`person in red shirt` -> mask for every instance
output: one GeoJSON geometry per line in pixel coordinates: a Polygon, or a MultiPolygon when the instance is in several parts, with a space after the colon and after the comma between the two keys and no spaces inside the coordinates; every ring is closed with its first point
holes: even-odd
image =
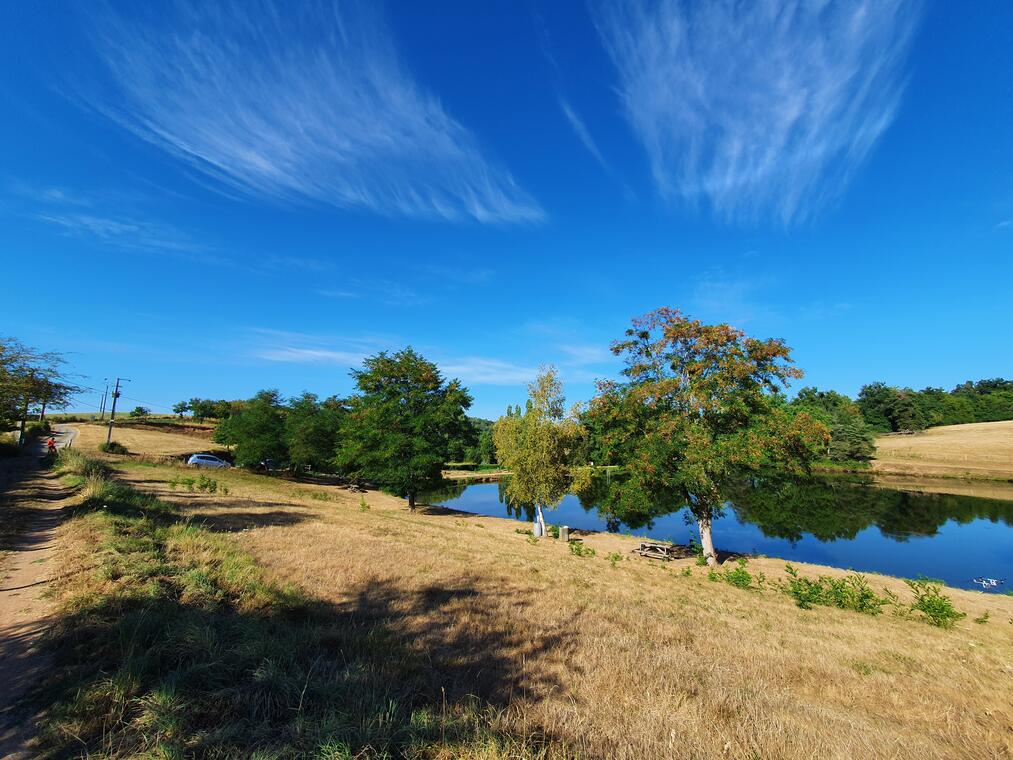
{"type": "Polygon", "coordinates": [[[56,443],[54,438],[50,437],[46,442],[47,448],[47,453],[52,454],[56,454],[56,443]]]}

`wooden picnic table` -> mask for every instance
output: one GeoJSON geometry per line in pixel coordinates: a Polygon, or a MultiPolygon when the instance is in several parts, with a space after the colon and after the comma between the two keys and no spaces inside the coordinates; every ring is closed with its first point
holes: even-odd
{"type": "Polygon", "coordinates": [[[654,559],[660,559],[664,561],[669,561],[679,557],[675,546],[666,544],[646,542],[642,542],[639,548],[632,551],[644,557],[654,559]]]}

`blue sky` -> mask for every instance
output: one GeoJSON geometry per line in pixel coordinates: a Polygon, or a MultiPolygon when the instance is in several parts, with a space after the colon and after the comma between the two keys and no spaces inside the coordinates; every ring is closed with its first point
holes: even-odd
{"type": "MultiPolygon", "coordinates": [[[[493,418],[524,397],[524,384],[544,362],[558,365],[571,401],[590,397],[594,381],[619,369],[607,349],[635,316],[665,304],[707,321],[728,321],[754,335],[785,337],[810,383],[852,394],[871,379],[920,388],[1013,373],[1013,10],[1009,3],[842,2],[821,10],[807,3],[557,2],[237,3],[5,3],[0,10],[0,151],[0,246],[7,297],[0,333],[67,355],[90,386],[117,375],[132,378],[126,394],[159,410],[189,396],[244,398],[264,387],[342,395],[352,388],[347,371],[365,355],[411,344],[473,390],[476,414],[493,418]]],[[[99,401],[90,393],[76,407],[91,410],[99,401]]]]}

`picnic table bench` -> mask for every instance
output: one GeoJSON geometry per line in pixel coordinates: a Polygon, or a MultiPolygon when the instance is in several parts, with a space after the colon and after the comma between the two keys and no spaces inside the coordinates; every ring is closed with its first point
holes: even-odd
{"type": "Polygon", "coordinates": [[[675,547],[667,544],[642,542],[639,548],[632,551],[644,557],[654,559],[660,559],[666,561],[678,558],[678,554],[675,547]]]}

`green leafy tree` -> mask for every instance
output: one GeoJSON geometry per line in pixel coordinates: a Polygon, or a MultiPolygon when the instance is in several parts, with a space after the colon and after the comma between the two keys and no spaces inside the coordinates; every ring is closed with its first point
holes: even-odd
{"type": "Polygon", "coordinates": [[[19,422],[23,425],[30,411],[35,410],[43,419],[46,409],[65,409],[73,396],[83,390],[71,382],[64,369],[65,361],[60,354],[53,352],[41,352],[24,344],[13,338],[0,337],[0,432],[14,429],[19,422]]]}
{"type": "Polygon", "coordinates": [[[536,536],[546,535],[543,509],[556,506],[567,492],[572,482],[571,468],[573,455],[580,440],[582,431],[574,416],[565,417],[562,387],[555,369],[550,367],[542,370],[535,381],[528,386],[530,396],[523,414],[510,410],[494,424],[493,433],[497,461],[513,473],[505,485],[508,498],[519,504],[534,504],[536,508],[536,536]]]}
{"type": "Polygon", "coordinates": [[[173,413],[177,415],[182,418],[186,414],[190,411],[190,403],[187,401],[181,401],[173,405],[172,409],[173,413]]]}
{"type": "Polygon", "coordinates": [[[196,421],[201,422],[209,418],[213,418],[215,415],[214,401],[207,399],[195,398],[190,399],[187,403],[192,416],[196,421]]]}
{"type": "Polygon", "coordinates": [[[409,347],[392,355],[382,352],[365,360],[363,368],[352,372],[358,392],[350,398],[335,456],[335,464],[342,473],[382,484],[408,500],[409,509],[414,509],[418,493],[441,485],[443,463],[447,460],[451,443],[465,435],[468,422],[465,414],[473,399],[457,380],[445,380],[436,366],[409,347]]]}
{"type": "Polygon", "coordinates": [[[280,460],[285,458],[287,453],[285,441],[285,420],[280,396],[277,390],[264,390],[244,404],[242,411],[220,421],[212,438],[217,442],[234,447],[235,462],[241,466],[254,466],[267,459],[280,460]]]}
{"type": "Polygon", "coordinates": [[[284,436],[290,462],[297,467],[306,467],[318,471],[327,471],[333,468],[333,458],[337,443],[344,410],[341,402],[333,397],[321,403],[313,393],[304,393],[289,402],[284,427],[284,436]]]}
{"type": "Polygon", "coordinates": [[[877,432],[890,432],[895,430],[891,419],[897,396],[897,390],[879,381],[865,385],[861,388],[858,396],[857,403],[866,422],[877,432]]]}
{"type": "Polygon", "coordinates": [[[628,474],[617,486],[614,511],[621,520],[625,511],[642,515],[667,503],[671,512],[686,504],[697,522],[703,550],[709,564],[717,564],[711,528],[727,499],[724,488],[735,479],[772,466],[791,472],[804,472],[828,445],[828,428],[805,413],[791,414],[785,408],[779,390],[803,373],[791,364],[790,349],[779,339],[757,340],[727,325],[708,325],[686,318],[677,310],[662,308],[634,321],[624,339],[612,344],[612,352],[625,358],[624,382],[603,381],[588,411],[602,432],[605,455],[625,466],[628,474]]]}
{"type": "Polygon", "coordinates": [[[846,461],[865,460],[871,458],[875,452],[874,432],[866,422],[858,405],[848,397],[834,391],[821,391],[814,387],[805,387],[800,390],[795,399],[788,404],[788,408],[795,413],[804,412],[828,427],[832,436],[826,450],[826,457],[832,461],[846,461]]]}
{"type": "Polygon", "coordinates": [[[148,417],[151,413],[150,409],[140,405],[139,405],[132,409],[129,413],[129,417],[137,419],[142,418],[148,417]]]}
{"type": "Polygon", "coordinates": [[[493,435],[493,429],[491,426],[481,432],[479,440],[479,451],[481,463],[490,464],[497,464],[497,459],[495,445],[493,435]]]}

